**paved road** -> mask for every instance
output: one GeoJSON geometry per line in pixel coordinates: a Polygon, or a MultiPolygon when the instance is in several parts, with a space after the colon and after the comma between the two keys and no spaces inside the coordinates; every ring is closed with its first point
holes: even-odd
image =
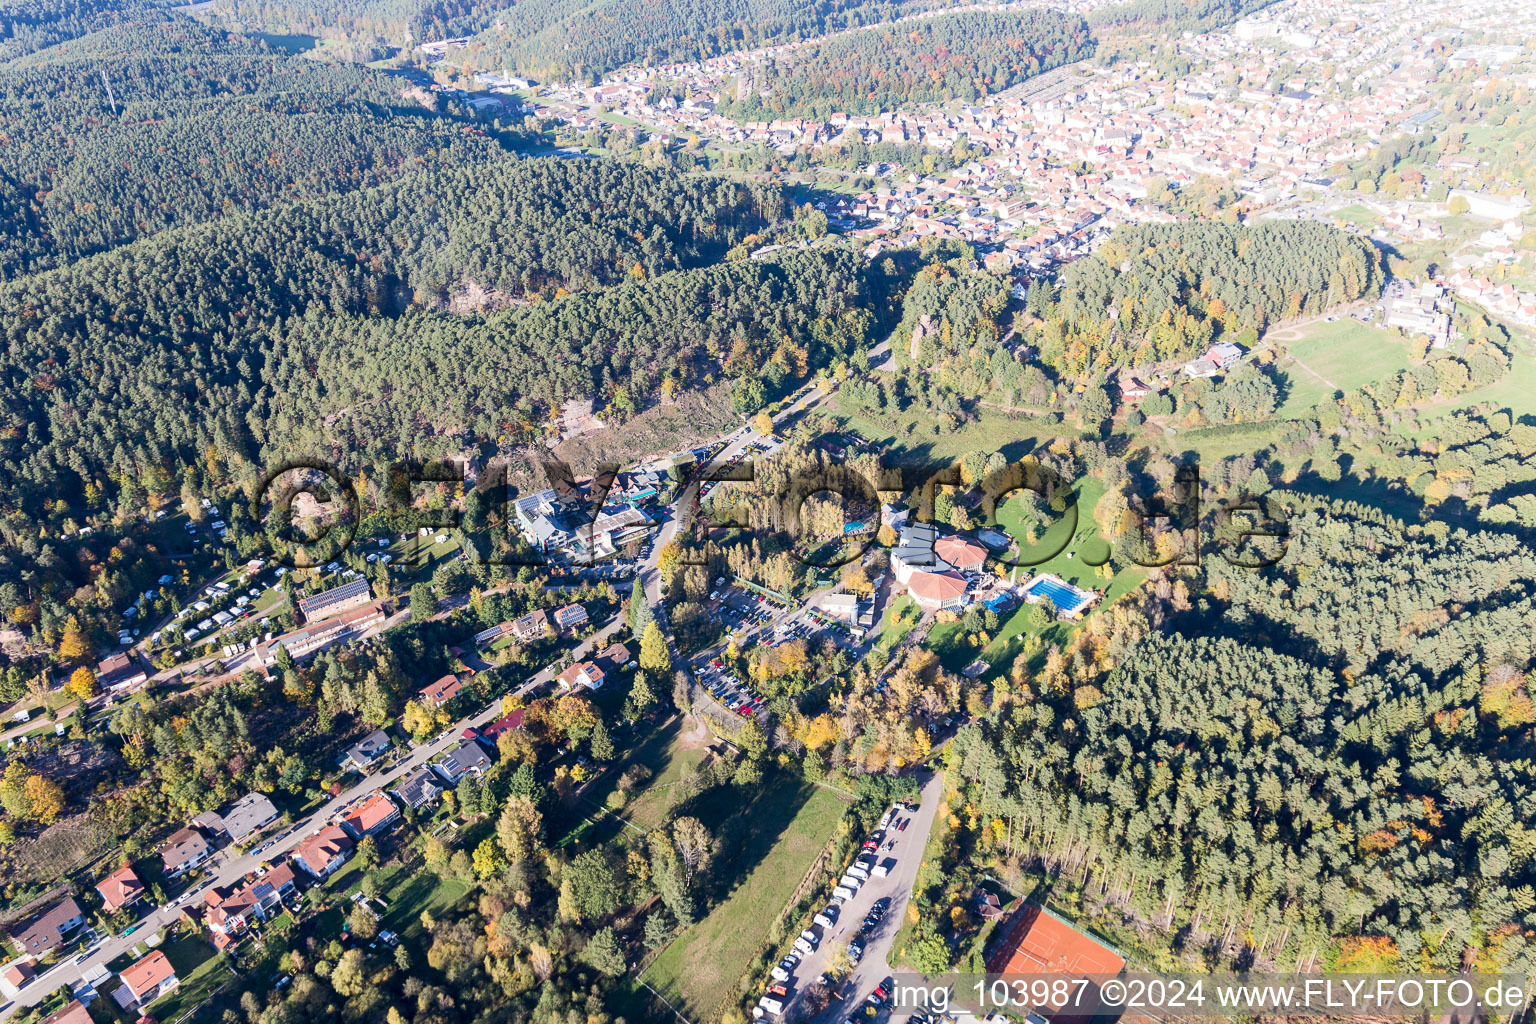
{"type": "MultiPolygon", "coordinates": [[[[837,994],[827,1008],[816,1020],[828,1024],[844,1021],[884,978],[894,973],[887,960],[896,934],[901,928],[927,841],[937,812],[942,802],[943,776],[935,772],[923,778],[918,810],[911,813],[912,822],[904,832],[886,832],[897,840],[894,849],[877,854],[881,858],[896,857],[896,868],[886,878],[871,878],[850,901],[842,905],[839,918],[831,929],[813,929],[822,933],[818,950],[795,969],[796,986],[785,1016],[793,1014],[796,1003],[819,974],[826,969],[828,951],[835,946],[841,948],[859,933],[864,919],[877,899],[889,897],[891,903],[884,918],[864,939],[866,947],[861,961],[836,989],[837,994]]],[[[898,817],[908,817],[907,812],[899,812],[898,817]]]]}
{"type": "MultiPolygon", "coordinates": [[[[223,886],[238,883],[246,874],[256,871],[263,862],[278,862],[310,834],[354,802],[393,782],[457,745],[463,729],[483,727],[501,716],[500,699],[490,706],[453,724],[435,739],[410,749],[408,754],[367,777],[296,823],[276,842],[269,844],[258,857],[226,848],[213,861],[212,885],[223,886]]],[[[149,912],[130,935],[111,937],[93,949],[83,962],[66,961],[35,979],[24,988],[14,1003],[0,1014],[1,1021],[22,1008],[34,1006],[63,985],[76,983],[84,974],[130,950],[137,943],[170,925],[180,916],[182,906],[172,903],[149,912]]],[[[659,610],[661,606],[660,576],[657,565],[662,548],[671,541],[686,518],[681,510],[696,506],[696,484],[677,505],[679,513],[663,525],[648,556],[638,568],[648,600],[659,610]]],[[[622,615],[617,615],[570,652],[575,661],[595,652],[626,626],[622,615]]],[[[744,427],[728,436],[728,443],[713,461],[722,463],[760,438],[751,427],[744,427]]],[[[524,694],[550,683],[558,672],[552,664],[531,677],[514,692],[524,694]]],[[[373,633],[410,615],[403,610],[373,633]]],[[[804,402],[797,402],[783,416],[802,410],[804,402]]],[[[666,616],[658,613],[657,619],[668,633],[666,616]]]]}
{"type": "MultiPolygon", "coordinates": [[[[484,726],[502,716],[500,699],[483,710],[464,718],[427,743],[410,748],[410,752],[382,770],[373,773],[295,824],[280,840],[268,846],[260,855],[244,854],[228,847],[214,857],[213,885],[222,886],[238,883],[246,874],[256,871],[263,862],[277,863],[310,834],[354,802],[393,782],[457,745],[464,728],[484,726]]],[[[146,915],[131,935],[111,937],[96,948],[82,964],[67,961],[28,984],[10,1009],[0,1014],[0,1021],[22,1007],[34,1006],[64,984],[72,984],[97,965],[110,961],[176,920],[182,911],[180,905],[168,904],[146,915]]],[[[576,661],[593,652],[624,627],[622,616],[616,616],[571,652],[576,661]]],[[[548,666],[529,678],[515,693],[525,694],[550,682],[557,673],[554,666],[548,666]]]]}

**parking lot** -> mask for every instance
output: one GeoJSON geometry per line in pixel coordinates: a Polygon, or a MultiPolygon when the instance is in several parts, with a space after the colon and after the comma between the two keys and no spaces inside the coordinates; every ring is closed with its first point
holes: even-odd
{"type": "Polygon", "coordinates": [[[824,987],[831,999],[825,1010],[811,1018],[802,1012],[798,1016],[831,1024],[870,1021],[888,1007],[890,969],[886,958],[901,923],[942,791],[940,776],[930,776],[918,804],[895,804],[883,826],[866,837],[854,861],[846,867],[841,882],[858,881],[857,889],[850,893],[840,886],[792,951],[774,970],[766,996],[781,1003],[783,1015],[794,1015],[801,1000],[818,987],[824,987]],[[835,970],[843,960],[850,961],[846,975],[835,970]]]}

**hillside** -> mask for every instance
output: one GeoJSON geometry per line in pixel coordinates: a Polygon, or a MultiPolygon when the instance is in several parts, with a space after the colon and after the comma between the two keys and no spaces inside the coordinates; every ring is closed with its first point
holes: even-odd
{"type": "MultiPolygon", "coordinates": [[[[393,316],[407,309],[439,309],[470,283],[513,300],[609,285],[713,261],[744,235],[779,216],[779,191],[604,162],[543,159],[506,162],[448,172],[420,172],[379,188],[175,230],[0,288],[0,329],[6,340],[0,362],[0,420],[6,464],[0,488],[13,501],[71,489],[59,472],[83,485],[98,472],[120,473],[204,446],[213,438],[243,439],[253,398],[267,377],[262,369],[288,318],[309,314],[393,316]]],[[[509,385],[520,393],[551,394],[548,351],[528,354],[538,371],[509,385]]],[[[560,371],[590,375],[593,366],[576,364],[560,371]]],[[[574,331],[592,333],[595,321],[574,331]]]]}
{"type": "Polygon", "coordinates": [[[839,112],[865,116],[919,103],[953,100],[974,101],[1051,69],[1092,55],[1094,45],[1083,18],[1051,10],[998,12],[969,11],[842,35],[747,72],[753,89],[742,99],[721,105],[722,114],[744,121],[786,117],[824,117],[839,112]]]}
{"type": "Polygon", "coordinates": [[[501,147],[467,122],[403,92],[401,80],[357,66],[323,63],[278,52],[255,39],[210,29],[179,16],[152,12],[110,30],[99,31],[0,65],[0,125],[9,143],[0,152],[0,221],[28,225],[0,256],[0,277],[58,265],[172,227],[366,187],[440,160],[461,166],[503,157],[501,147]]]}

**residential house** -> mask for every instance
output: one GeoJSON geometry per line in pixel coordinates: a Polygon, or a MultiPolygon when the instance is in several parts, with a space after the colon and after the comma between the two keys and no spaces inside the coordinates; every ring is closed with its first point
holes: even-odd
{"type": "Polygon", "coordinates": [[[252,919],[266,920],[272,912],[283,905],[283,899],[297,893],[295,872],[286,864],[281,864],[243,885],[233,889],[215,887],[204,892],[204,900],[207,907],[205,920],[214,935],[214,945],[221,949],[230,944],[237,935],[248,928],[252,919]]]}
{"type": "Polygon", "coordinates": [[[1118,380],[1118,387],[1122,399],[1126,401],[1139,402],[1152,393],[1152,388],[1138,378],[1128,375],[1121,375],[1118,380]]]}
{"type": "Polygon", "coordinates": [[[124,866],[94,886],[102,898],[105,910],[109,913],[113,913],[140,900],[145,894],[145,886],[130,866],[124,866]]]}
{"type": "Polygon", "coordinates": [[[40,1020],[37,1024],[95,1024],[85,1006],[79,999],[75,999],[57,1011],[40,1020]]]}
{"type": "Polygon", "coordinates": [[[392,800],[381,791],[376,791],[358,805],[342,819],[341,825],[356,841],[383,831],[400,819],[400,812],[392,800]]]}
{"type": "Polygon", "coordinates": [[[154,950],[119,974],[119,979],[132,998],[119,1000],[126,1006],[144,1007],[178,988],[179,980],[166,954],[159,950],[154,950]]]}
{"type": "Polygon", "coordinates": [[[596,657],[596,662],[608,672],[616,672],[630,662],[632,657],[629,650],[625,644],[616,642],[603,649],[596,657]]]}
{"type": "Polygon", "coordinates": [[[605,671],[593,661],[583,661],[572,665],[560,673],[555,680],[563,689],[572,690],[582,686],[594,690],[601,688],[605,680],[605,671]]]}
{"type": "Polygon", "coordinates": [[[542,609],[537,609],[513,621],[512,630],[514,638],[521,643],[526,643],[543,638],[548,635],[551,629],[546,611],[542,609]]]}
{"type": "Polygon", "coordinates": [[[450,673],[440,678],[419,691],[419,695],[422,701],[436,707],[442,707],[450,702],[462,692],[464,683],[456,674],[450,673]]]}
{"type": "Polygon", "coordinates": [[[72,897],[66,897],[17,927],[12,933],[12,940],[19,952],[40,958],[54,951],[63,944],[65,936],[85,923],[84,912],[72,897]]]}
{"type": "Polygon", "coordinates": [[[317,833],[307,838],[295,848],[292,859],[303,870],[316,879],[324,879],[335,873],[348,859],[354,846],[353,841],[341,827],[333,824],[324,827],[317,833]]]}
{"type": "Polygon", "coordinates": [[[212,847],[204,836],[194,829],[185,827],[172,834],[161,849],[162,873],[168,878],[176,878],[207,861],[212,851],[212,847]]]}
{"type": "Polygon", "coordinates": [[[442,790],[430,768],[422,767],[407,774],[389,792],[397,799],[407,806],[418,809],[436,802],[442,790]]]}
{"type": "Polygon", "coordinates": [[[145,683],[148,678],[147,673],[131,655],[131,652],[123,652],[108,656],[97,664],[97,681],[104,690],[123,690],[145,683]]]}
{"type": "Polygon", "coordinates": [[[460,740],[460,744],[432,765],[438,773],[451,785],[455,785],[465,777],[471,775],[478,778],[493,766],[493,762],[484,749],[474,738],[460,740]]]}
{"type": "Polygon", "coordinates": [[[367,604],[373,600],[370,582],[365,578],[360,578],[312,595],[301,598],[297,604],[304,622],[312,623],[367,604]]]}
{"type": "Polygon", "coordinates": [[[353,745],[348,747],[340,761],[343,767],[366,773],[372,765],[390,749],[392,745],[388,735],[382,730],[375,730],[353,745]]]}
{"type": "Polygon", "coordinates": [[[574,603],[555,610],[554,616],[554,625],[557,630],[568,635],[573,634],[589,622],[588,613],[582,605],[574,603]]]}
{"type": "Polygon", "coordinates": [[[477,648],[484,648],[498,640],[503,636],[513,633],[514,622],[505,621],[473,635],[472,642],[477,648]]]}
{"type": "Polygon", "coordinates": [[[279,816],[276,808],[264,794],[250,792],[224,811],[217,813],[208,812],[198,817],[197,822],[222,830],[233,843],[241,843],[276,820],[279,816]]]}
{"type": "Polygon", "coordinates": [[[1239,346],[1229,343],[1220,343],[1213,346],[1205,353],[1204,358],[1215,364],[1218,368],[1225,370],[1236,364],[1242,357],[1243,351],[1239,346]]]}
{"type": "Polygon", "coordinates": [[[495,748],[501,734],[521,728],[524,718],[524,709],[516,709],[476,733],[473,729],[465,731],[465,738],[472,738],[477,736],[495,748]]]}
{"type": "Polygon", "coordinates": [[[14,1000],[19,997],[21,990],[35,978],[37,974],[35,958],[28,956],[19,958],[4,967],[0,972],[0,993],[6,1000],[14,1000]]]}

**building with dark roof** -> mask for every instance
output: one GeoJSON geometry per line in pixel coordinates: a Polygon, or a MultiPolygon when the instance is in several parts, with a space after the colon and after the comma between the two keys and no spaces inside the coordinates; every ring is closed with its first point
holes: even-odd
{"type": "Polygon", "coordinates": [[[392,745],[388,735],[382,730],[376,730],[346,749],[340,761],[343,767],[349,767],[361,772],[366,772],[370,766],[387,752],[392,745]]]}
{"type": "Polygon", "coordinates": [[[373,599],[369,581],[364,577],[300,599],[298,603],[299,610],[306,623],[318,621],[368,603],[373,599]]]}
{"type": "Polygon", "coordinates": [[[525,643],[546,636],[551,629],[547,612],[543,608],[535,610],[513,621],[511,627],[512,634],[517,641],[525,643]]]}
{"type": "Polygon", "coordinates": [[[905,584],[914,572],[919,571],[945,568],[934,552],[934,545],[937,538],[937,531],[932,525],[913,523],[902,528],[897,545],[890,553],[890,563],[898,581],[905,584]]]}
{"type": "Polygon", "coordinates": [[[440,775],[451,785],[455,785],[467,775],[481,776],[493,766],[493,762],[484,749],[474,738],[460,740],[460,744],[432,765],[440,775]]]}
{"type": "Polygon", "coordinates": [[[67,897],[48,908],[13,931],[12,940],[19,952],[41,958],[61,946],[66,935],[84,924],[85,919],[83,911],[72,897],[67,897]]]}
{"type": "Polygon", "coordinates": [[[168,878],[175,878],[207,861],[212,851],[212,847],[204,836],[196,830],[189,827],[185,827],[170,836],[160,851],[162,860],[163,872],[168,878]]]}
{"type": "Polygon", "coordinates": [[[417,809],[436,802],[441,793],[441,788],[434,773],[428,767],[421,767],[404,776],[389,792],[397,799],[409,807],[417,809]]]}
{"type": "Polygon", "coordinates": [[[201,820],[217,820],[219,828],[235,843],[242,842],[277,819],[278,813],[275,807],[265,795],[258,793],[249,793],[218,814],[200,816],[201,820]]]}
{"type": "Polygon", "coordinates": [[[132,656],[130,652],[122,652],[108,656],[100,661],[97,668],[97,678],[101,688],[109,690],[120,690],[146,682],[148,678],[147,673],[132,656]]]}

